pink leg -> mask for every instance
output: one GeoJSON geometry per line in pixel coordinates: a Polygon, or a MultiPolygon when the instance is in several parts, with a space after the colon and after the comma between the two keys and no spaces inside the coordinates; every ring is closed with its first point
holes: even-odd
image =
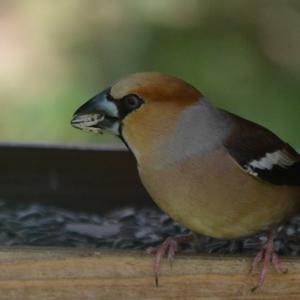
{"type": "Polygon", "coordinates": [[[272,264],[277,272],[282,273],[283,273],[287,272],[283,270],[279,262],[279,260],[274,248],[274,244],[273,239],[274,239],[274,235],[273,231],[268,235],[268,240],[266,244],[262,250],[257,254],[253,261],[251,271],[255,271],[255,270],[260,262],[261,262],[262,260],[263,264],[257,285],[251,290],[254,291],[263,286],[268,270],[269,270],[270,264],[272,264]]]}
{"type": "Polygon", "coordinates": [[[159,284],[159,278],[161,267],[161,261],[164,256],[167,255],[168,260],[172,266],[175,257],[175,253],[177,252],[179,243],[180,244],[187,243],[193,240],[194,236],[191,234],[189,235],[177,236],[173,238],[170,237],[165,240],[158,248],[154,249],[148,249],[146,252],[155,254],[154,266],[154,270],[155,282],[157,288],[159,284]]]}

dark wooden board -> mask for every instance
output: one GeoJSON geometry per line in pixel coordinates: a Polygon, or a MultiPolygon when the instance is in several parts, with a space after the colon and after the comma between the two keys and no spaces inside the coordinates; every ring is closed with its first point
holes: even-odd
{"type": "Polygon", "coordinates": [[[133,156],[127,151],[119,147],[95,146],[86,147],[82,146],[28,145],[0,144],[0,198],[10,201],[27,202],[32,201],[42,203],[47,203],[70,209],[90,210],[102,212],[117,207],[134,205],[135,207],[153,205],[139,180],[133,156]]]}

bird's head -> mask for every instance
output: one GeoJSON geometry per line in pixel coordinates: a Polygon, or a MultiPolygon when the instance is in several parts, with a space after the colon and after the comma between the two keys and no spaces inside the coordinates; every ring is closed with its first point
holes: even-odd
{"type": "Polygon", "coordinates": [[[122,138],[137,157],[137,155],[151,149],[151,146],[159,144],[160,139],[167,135],[170,131],[174,130],[181,112],[198,101],[202,96],[199,91],[187,83],[177,78],[159,73],[150,72],[148,73],[137,73],[120,80],[111,87],[98,94],[80,107],[75,112],[71,124],[75,127],[84,130],[100,133],[104,131],[109,131],[122,138]]]}

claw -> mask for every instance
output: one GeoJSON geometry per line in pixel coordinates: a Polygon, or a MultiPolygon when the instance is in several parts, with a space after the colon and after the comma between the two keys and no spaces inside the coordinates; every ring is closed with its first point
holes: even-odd
{"type": "Polygon", "coordinates": [[[257,267],[260,262],[263,262],[263,264],[259,277],[257,284],[251,291],[253,292],[257,290],[258,288],[262,287],[265,281],[266,275],[268,271],[271,264],[274,266],[275,270],[279,273],[286,273],[287,271],[288,270],[283,270],[282,266],[281,266],[277,255],[274,248],[274,244],[273,240],[274,238],[274,234],[272,231],[269,235],[268,240],[266,244],[262,250],[258,253],[254,259],[253,264],[252,262],[251,272],[255,271],[257,267]]]}
{"type": "Polygon", "coordinates": [[[271,262],[272,262],[273,265],[277,273],[282,273],[284,274],[288,272],[288,269],[283,269],[283,268],[280,262],[277,254],[275,253],[273,253],[271,262]]]}
{"type": "Polygon", "coordinates": [[[173,264],[175,257],[175,255],[178,250],[178,242],[174,240],[170,240],[169,245],[167,258],[169,262],[171,269],[173,264]]]}
{"type": "Polygon", "coordinates": [[[250,272],[251,273],[255,272],[259,263],[262,261],[264,254],[264,250],[261,250],[256,256],[253,261],[252,264],[250,272]]]}
{"type": "Polygon", "coordinates": [[[145,251],[149,254],[155,254],[154,264],[154,268],[155,286],[158,287],[159,285],[159,277],[161,269],[161,261],[164,256],[167,256],[167,258],[169,262],[171,267],[172,267],[175,257],[175,255],[178,250],[178,245],[181,243],[186,243],[190,241],[194,238],[193,235],[183,235],[185,236],[180,236],[172,238],[170,237],[165,240],[158,248],[149,248],[145,251]]]}

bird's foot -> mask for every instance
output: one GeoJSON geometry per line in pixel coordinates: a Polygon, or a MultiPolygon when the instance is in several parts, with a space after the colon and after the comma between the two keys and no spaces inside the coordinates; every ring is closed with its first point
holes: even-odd
{"type": "Polygon", "coordinates": [[[161,268],[161,262],[163,257],[166,256],[171,266],[171,268],[175,257],[175,254],[178,250],[178,245],[181,244],[187,243],[193,240],[194,236],[191,234],[187,235],[177,236],[173,238],[169,237],[159,246],[156,248],[150,248],[146,250],[148,254],[155,254],[154,267],[155,284],[157,288],[159,284],[159,276],[161,268]]]}
{"type": "Polygon", "coordinates": [[[261,261],[263,263],[262,267],[257,284],[252,290],[253,292],[259,288],[263,286],[266,276],[267,273],[271,264],[274,266],[275,270],[279,273],[285,273],[288,271],[283,269],[279,261],[279,259],[274,248],[273,233],[271,233],[268,238],[268,240],[266,244],[262,250],[257,254],[253,261],[251,269],[251,272],[254,272],[261,261]]]}

